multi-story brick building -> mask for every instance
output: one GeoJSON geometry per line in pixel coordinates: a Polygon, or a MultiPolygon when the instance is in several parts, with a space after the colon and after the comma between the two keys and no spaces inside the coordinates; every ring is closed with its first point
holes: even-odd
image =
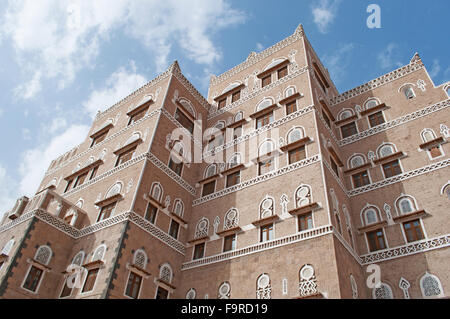
{"type": "Polygon", "coordinates": [[[168,70],[109,109],[96,115],[89,134],[81,144],[52,162],[34,198],[20,198],[12,210],[6,213],[0,225],[0,297],[5,298],[366,298],[415,298],[448,296],[450,292],[449,262],[450,144],[448,83],[435,87],[417,53],[407,65],[340,95],[300,26],[292,35],[260,53],[252,52],[243,63],[212,79],[206,100],[182,74],[176,61],[168,70]],[[381,285],[375,288],[367,284],[367,277],[380,274],[381,285]],[[373,274],[366,269],[371,263],[379,266],[373,274]]]}

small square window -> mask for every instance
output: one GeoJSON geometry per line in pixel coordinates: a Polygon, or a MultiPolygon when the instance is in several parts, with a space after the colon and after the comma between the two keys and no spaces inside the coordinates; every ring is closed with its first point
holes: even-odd
{"type": "Polygon", "coordinates": [[[135,123],[144,117],[148,109],[149,108],[146,108],[142,110],[130,116],[130,117],[129,121],[128,126],[133,124],[135,123]]]}
{"type": "Polygon", "coordinates": [[[286,104],[286,114],[288,115],[297,111],[297,106],[296,101],[293,101],[286,104]]]}
{"type": "Polygon", "coordinates": [[[365,171],[352,175],[353,182],[354,188],[356,188],[364,186],[370,184],[369,176],[367,171],[365,171]]]}
{"type": "Polygon", "coordinates": [[[273,224],[267,224],[269,225],[261,226],[260,233],[260,242],[265,242],[273,239],[273,224]]]}
{"type": "Polygon", "coordinates": [[[231,187],[240,183],[240,171],[237,171],[237,172],[227,175],[226,185],[227,189],[229,187],[231,187]]]}
{"type": "Polygon", "coordinates": [[[382,111],[379,111],[379,112],[372,114],[369,117],[369,122],[371,127],[374,127],[382,124],[385,123],[385,122],[382,111]]]}
{"type": "Polygon", "coordinates": [[[218,109],[220,109],[226,106],[226,98],[221,100],[218,102],[218,109]]]}
{"type": "Polygon", "coordinates": [[[199,259],[204,257],[205,245],[205,243],[201,243],[196,245],[195,244],[194,251],[194,255],[193,259],[199,259]]]}
{"type": "Polygon", "coordinates": [[[417,220],[415,220],[403,223],[404,231],[408,242],[412,242],[424,239],[424,237],[420,221],[418,218],[417,220]]]}
{"type": "Polygon", "coordinates": [[[273,112],[268,113],[256,119],[256,129],[258,129],[273,122],[274,119],[273,112]]]}
{"type": "Polygon", "coordinates": [[[203,187],[202,196],[206,196],[210,194],[214,193],[215,189],[216,181],[212,181],[203,185],[203,187]]]}
{"type": "Polygon", "coordinates": [[[232,96],[232,103],[233,103],[239,100],[240,98],[241,91],[240,90],[238,91],[233,93],[232,96]]]}
{"type": "Polygon", "coordinates": [[[354,135],[358,133],[355,121],[350,123],[342,126],[341,129],[342,138],[345,138],[354,135]]]}
{"type": "Polygon", "coordinates": [[[305,146],[300,146],[302,147],[299,147],[289,151],[289,164],[292,164],[300,161],[306,158],[305,146]]]}
{"type": "Polygon", "coordinates": [[[116,206],[117,202],[115,202],[101,208],[101,209],[97,222],[99,222],[106,219],[110,217],[116,206]]]}
{"type": "Polygon", "coordinates": [[[298,230],[300,231],[304,231],[313,228],[312,213],[306,213],[308,214],[303,214],[298,216],[298,230]]]}
{"type": "Polygon", "coordinates": [[[281,68],[277,71],[278,75],[278,79],[280,79],[288,75],[288,68],[289,67],[285,66],[281,68]]]}
{"type": "Polygon", "coordinates": [[[388,178],[401,174],[402,172],[400,165],[398,160],[396,160],[382,165],[385,177],[388,178]]]}
{"type": "Polygon", "coordinates": [[[236,246],[236,235],[234,234],[232,235],[226,236],[224,239],[224,245],[223,252],[225,252],[235,250],[236,246]]]}
{"type": "Polygon", "coordinates": [[[428,150],[431,158],[434,158],[442,156],[442,154],[440,146],[436,146],[432,147],[428,150]]]}
{"type": "Polygon", "coordinates": [[[386,248],[383,231],[384,230],[381,229],[373,231],[366,233],[369,246],[369,249],[371,252],[384,249],[386,248]]]}
{"type": "Polygon", "coordinates": [[[262,79],[262,87],[263,87],[267,86],[271,84],[271,75],[269,75],[263,78],[262,79]]]}

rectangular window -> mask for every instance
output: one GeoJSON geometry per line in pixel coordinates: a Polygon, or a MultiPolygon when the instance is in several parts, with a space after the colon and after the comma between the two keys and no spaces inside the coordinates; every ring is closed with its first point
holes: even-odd
{"type": "Polygon", "coordinates": [[[354,135],[358,133],[357,131],[356,122],[352,122],[348,124],[342,126],[341,129],[342,138],[345,138],[354,135]]]}
{"type": "Polygon", "coordinates": [[[194,123],[181,111],[177,108],[176,112],[175,113],[175,119],[192,134],[194,130],[194,123]]]}
{"type": "Polygon", "coordinates": [[[278,77],[278,79],[280,79],[288,75],[288,68],[289,67],[285,66],[281,68],[277,71],[278,77]]]}
{"type": "Polygon", "coordinates": [[[91,180],[96,177],[96,175],[98,171],[99,166],[97,166],[93,168],[91,172],[91,174],[89,178],[89,180],[91,180]]]}
{"type": "Polygon", "coordinates": [[[232,103],[233,103],[239,100],[240,98],[241,91],[240,90],[232,94],[232,103]]]}
{"type": "Polygon", "coordinates": [[[125,295],[134,299],[138,298],[140,288],[142,280],[142,277],[134,273],[135,272],[130,272],[130,274],[127,285],[125,293],[125,295]]]}
{"type": "Polygon", "coordinates": [[[299,147],[289,151],[288,155],[289,157],[289,164],[292,164],[297,162],[306,158],[305,146],[300,146],[302,147],[299,147]]]}
{"type": "Polygon", "coordinates": [[[258,163],[259,171],[259,175],[263,175],[270,172],[275,169],[275,165],[273,157],[263,161],[261,161],[258,163]]]}
{"type": "Polygon", "coordinates": [[[297,111],[297,105],[296,101],[293,101],[286,104],[286,114],[288,115],[297,111]]]}
{"type": "Polygon", "coordinates": [[[432,147],[428,150],[431,158],[435,158],[441,156],[442,156],[442,152],[441,151],[440,146],[436,146],[432,147]]]}
{"type": "Polygon", "coordinates": [[[370,182],[367,171],[365,171],[352,175],[353,182],[354,188],[356,188],[364,186],[370,184],[370,182]]]}
{"type": "Polygon", "coordinates": [[[424,239],[424,235],[422,229],[419,219],[403,223],[403,225],[406,237],[408,242],[412,242],[424,239]]]}
{"type": "Polygon", "coordinates": [[[334,159],[330,157],[330,160],[331,166],[336,175],[339,177],[339,172],[338,167],[334,160],[332,160],[334,159]]]}
{"type": "Polygon", "coordinates": [[[387,178],[398,175],[402,173],[402,171],[400,167],[398,159],[394,161],[390,162],[382,165],[385,177],[387,178]]]}
{"type": "Polygon", "coordinates": [[[229,187],[231,187],[240,183],[240,171],[237,171],[237,172],[227,175],[226,185],[227,189],[229,187]]]}
{"type": "Polygon", "coordinates": [[[303,214],[298,216],[298,230],[300,231],[304,231],[310,229],[314,228],[313,227],[312,213],[307,213],[309,214],[303,214]]]}
{"type": "Polygon", "coordinates": [[[158,287],[156,297],[156,299],[168,299],[168,291],[165,289],[161,287],[158,287]]]}
{"type": "Polygon", "coordinates": [[[24,284],[23,287],[24,288],[33,292],[36,292],[36,290],[38,286],[42,276],[43,272],[42,270],[34,266],[31,266],[31,268],[26,279],[24,284]]]}
{"type": "Polygon", "coordinates": [[[63,289],[60,295],[60,298],[64,298],[70,296],[72,292],[72,288],[69,288],[67,283],[68,279],[66,279],[64,285],[63,289]]]}
{"type": "Polygon", "coordinates": [[[81,185],[85,182],[87,175],[88,177],[88,172],[82,174],[77,177],[73,187],[76,188],[76,187],[81,185]]]}
{"type": "Polygon", "coordinates": [[[379,112],[372,114],[369,117],[369,122],[371,127],[374,127],[379,125],[385,123],[385,122],[382,111],[379,111],[379,112]]]}
{"type": "Polygon", "coordinates": [[[129,123],[128,121],[128,126],[133,124],[138,121],[144,117],[148,109],[149,108],[146,108],[130,116],[129,123]]]}
{"type": "Polygon", "coordinates": [[[270,225],[261,226],[260,233],[260,242],[263,242],[268,241],[273,239],[273,224],[268,224],[270,225]]]}
{"type": "Polygon", "coordinates": [[[92,142],[90,147],[92,147],[98,144],[104,140],[105,140],[106,137],[108,133],[108,131],[106,131],[100,135],[97,136],[92,139],[92,142]]]}
{"type": "Polygon", "coordinates": [[[193,259],[199,259],[204,257],[205,243],[202,243],[195,245],[194,250],[194,255],[193,259]]]}
{"type": "Polygon", "coordinates": [[[326,113],[322,110],[322,115],[325,121],[329,128],[331,128],[331,123],[329,118],[326,113]]]}
{"type": "Polygon", "coordinates": [[[215,191],[215,187],[216,181],[212,181],[203,185],[203,187],[202,196],[206,196],[213,193],[215,191]]]}
{"type": "Polygon", "coordinates": [[[177,239],[178,235],[179,227],[179,223],[174,220],[172,220],[170,226],[169,231],[169,235],[176,239],[177,239]]]}
{"type": "Polygon", "coordinates": [[[226,98],[225,98],[221,100],[219,100],[218,105],[218,109],[220,109],[226,106],[226,98]]]}
{"type": "Polygon", "coordinates": [[[65,194],[70,188],[73,182],[73,180],[69,180],[67,183],[66,187],[64,191],[65,194]]]}
{"type": "Polygon", "coordinates": [[[271,84],[271,75],[269,75],[263,78],[262,79],[262,87],[264,87],[271,84]]]}
{"type": "Polygon", "coordinates": [[[115,208],[117,202],[115,202],[101,208],[101,209],[97,222],[99,222],[110,217],[112,213],[115,208]]]}
{"type": "Polygon", "coordinates": [[[150,221],[150,223],[154,224],[156,219],[158,208],[154,206],[154,205],[149,202],[146,209],[145,218],[146,220],[150,221]]]}
{"type": "Polygon", "coordinates": [[[223,252],[225,252],[235,250],[236,246],[236,235],[234,234],[232,235],[226,236],[224,239],[224,243],[223,252]]]}
{"type": "Polygon", "coordinates": [[[98,273],[99,269],[97,268],[93,269],[90,269],[88,272],[84,285],[82,289],[82,293],[92,291],[94,287],[95,283],[98,273]]]}
{"type": "Polygon", "coordinates": [[[183,164],[181,161],[178,163],[174,162],[171,156],[169,163],[169,168],[173,171],[178,175],[181,176],[183,164]]]}
{"type": "Polygon", "coordinates": [[[137,147],[135,147],[133,148],[118,155],[118,156],[115,167],[116,167],[122,164],[127,162],[133,158],[134,152],[135,152],[137,147]]]}
{"type": "Polygon", "coordinates": [[[380,230],[376,230],[371,232],[366,233],[369,245],[369,249],[371,252],[384,249],[386,248],[386,246],[384,238],[383,232],[380,228],[380,230]]]}
{"type": "Polygon", "coordinates": [[[274,119],[273,112],[271,112],[267,114],[260,117],[256,119],[256,129],[258,129],[273,122],[274,119]]]}

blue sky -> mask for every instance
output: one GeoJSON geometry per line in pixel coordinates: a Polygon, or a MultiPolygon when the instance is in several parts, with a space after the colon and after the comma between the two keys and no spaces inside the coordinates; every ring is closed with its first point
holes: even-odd
{"type": "Polygon", "coordinates": [[[448,28],[449,0],[422,1],[406,0],[299,0],[295,1],[181,0],[94,0],[28,0],[28,1],[0,1],[0,108],[0,214],[11,208],[16,198],[23,195],[32,196],[51,160],[80,143],[86,136],[93,117],[97,111],[106,109],[166,69],[174,60],[178,60],[184,74],[206,96],[210,74],[219,74],[245,60],[251,51],[259,52],[293,33],[297,26],[302,23],[308,38],[330,73],[339,91],[343,92],[408,63],[414,53],[418,51],[436,86],[450,80],[448,28]],[[366,24],[367,6],[372,3],[379,5],[381,12],[381,29],[369,29],[366,24]]]}

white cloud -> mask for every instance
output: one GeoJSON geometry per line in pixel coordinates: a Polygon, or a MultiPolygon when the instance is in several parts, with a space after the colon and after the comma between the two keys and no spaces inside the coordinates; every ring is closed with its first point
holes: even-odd
{"type": "Polygon", "coordinates": [[[7,173],[7,171],[0,163],[0,221],[2,218],[4,213],[12,209],[15,202],[18,197],[14,192],[14,190],[17,190],[16,183],[7,173]]]}
{"type": "Polygon", "coordinates": [[[44,175],[52,160],[53,160],[67,151],[80,144],[86,137],[90,127],[86,125],[72,125],[65,131],[63,133],[52,138],[48,144],[40,145],[33,149],[28,150],[24,152],[22,160],[19,167],[19,172],[21,176],[18,189],[23,194],[27,196],[33,196],[37,190],[44,175]]]}
{"type": "Polygon", "coordinates": [[[340,46],[337,50],[333,50],[331,54],[327,54],[322,57],[323,64],[329,71],[331,78],[335,83],[339,83],[346,75],[346,70],[348,66],[351,62],[351,52],[354,50],[355,46],[353,43],[348,43],[340,46]]]}
{"type": "Polygon", "coordinates": [[[264,47],[262,44],[258,42],[256,45],[256,49],[257,51],[261,51],[265,48],[264,47]]]}
{"type": "Polygon", "coordinates": [[[394,43],[390,43],[383,51],[378,54],[377,58],[380,64],[381,68],[386,69],[391,69],[395,67],[401,67],[403,64],[397,60],[399,55],[398,49],[398,45],[394,43]]]}
{"type": "Polygon", "coordinates": [[[30,98],[41,90],[41,81],[45,79],[57,79],[59,89],[63,88],[72,83],[78,71],[94,63],[101,50],[101,44],[113,37],[116,32],[123,32],[144,45],[155,54],[154,59],[158,73],[168,67],[168,58],[174,44],[180,46],[187,57],[197,63],[210,66],[221,59],[222,55],[220,48],[213,43],[212,36],[216,30],[243,22],[246,15],[232,8],[225,0],[212,1],[204,0],[181,1],[175,0],[122,0],[118,1],[102,0],[91,1],[77,0],[23,0],[21,1],[11,1],[2,20],[3,37],[10,37],[18,55],[17,60],[24,72],[31,74],[31,80],[17,88],[16,93],[25,92],[19,96],[30,98]]]}
{"type": "Polygon", "coordinates": [[[314,18],[314,22],[318,28],[321,33],[326,33],[328,27],[334,20],[337,13],[338,7],[340,3],[340,0],[320,0],[317,6],[312,6],[312,13],[314,18]]]}
{"type": "Polygon", "coordinates": [[[22,135],[24,140],[28,141],[31,140],[31,131],[27,128],[23,128],[22,131],[22,135]]]}
{"type": "Polygon", "coordinates": [[[3,109],[0,109],[0,118],[4,112],[3,109]]]}
{"type": "Polygon", "coordinates": [[[52,122],[48,126],[44,126],[44,131],[45,131],[53,135],[55,133],[63,128],[66,128],[67,126],[67,120],[64,118],[59,117],[57,118],[53,118],[52,122]]]}
{"type": "Polygon", "coordinates": [[[441,69],[440,64],[438,59],[434,59],[433,62],[431,71],[429,73],[430,77],[432,78],[436,77],[439,73],[441,69]]]}
{"type": "Polygon", "coordinates": [[[98,111],[102,111],[113,105],[130,94],[132,92],[147,83],[148,81],[143,75],[136,73],[136,69],[133,61],[131,64],[132,69],[131,72],[122,67],[111,75],[106,81],[105,87],[92,92],[88,100],[82,103],[86,112],[94,117],[98,111]]]}

